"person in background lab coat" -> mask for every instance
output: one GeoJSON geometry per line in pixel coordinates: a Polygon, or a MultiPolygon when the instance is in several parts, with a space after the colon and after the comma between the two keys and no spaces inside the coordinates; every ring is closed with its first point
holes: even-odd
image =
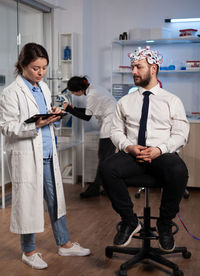
{"type": "Polygon", "coordinates": [[[45,76],[49,60],[46,50],[41,45],[34,43],[28,43],[22,49],[16,64],[16,72],[17,76],[15,81],[5,88],[0,96],[0,128],[5,138],[5,143],[9,169],[12,183],[12,201],[11,222],[10,229],[12,233],[20,234],[21,248],[23,252],[22,257],[23,262],[36,269],[44,269],[49,265],[41,258],[41,254],[35,251],[35,233],[44,232],[44,215],[43,198],[46,200],[56,244],[59,245],[58,254],[64,256],[84,256],[90,254],[90,250],[81,247],[78,243],[71,243],[66,222],[66,208],[61,175],[57,155],[53,125],[61,116],[52,116],[43,120],[41,117],[35,122],[27,124],[24,121],[35,114],[52,112],[57,114],[62,111],[56,107],[51,107],[51,94],[47,84],[41,80],[45,76]]]}
{"type": "Polygon", "coordinates": [[[98,121],[100,126],[100,135],[98,153],[98,157],[99,161],[96,175],[94,183],[89,186],[86,191],[81,193],[80,196],[82,198],[87,198],[100,195],[100,187],[102,184],[102,179],[99,170],[99,164],[109,156],[115,153],[115,147],[110,138],[110,131],[113,115],[116,105],[116,101],[114,97],[108,91],[101,87],[95,87],[89,83],[86,77],[73,76],[68,82],[67,89],[74,95],[79,96],[86,95],[86,108],[80,108],[72,106],[71,107],[68,103],[64,103],[64,107],[65,111],[70,113],[75,116],[81,119],[88,121],[91,119],[92,115],[94,115],[98,121]]]}

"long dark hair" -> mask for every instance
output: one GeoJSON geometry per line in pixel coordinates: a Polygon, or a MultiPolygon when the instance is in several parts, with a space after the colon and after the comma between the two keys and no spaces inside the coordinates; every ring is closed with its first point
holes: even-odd
{"type": "Polygon", "coordinates": [[[84,91],[89,87],[90,83],[89,83],[87,78],[86,77],[86,76],[81,77],[77,76],[73,76],[75,77],[70,78],[69,82],[68,80],[67,88],[69,91],[76,92],[82,90],[84,91]]]}
{"type": "Polygon", "coordinates": [[[45,58],[47,61],[47,66],[49,63],[49,59],[48,54],[45,48],[42,46],[38,44],[34,43],[27,43],[22,49],[19,55],[18,60],[15,66],[15,71],[16,75],[18,75],[23,73],[23,67],[25,67],[29,65],[30,63],[34,61],[38,58],[45,58]]]}

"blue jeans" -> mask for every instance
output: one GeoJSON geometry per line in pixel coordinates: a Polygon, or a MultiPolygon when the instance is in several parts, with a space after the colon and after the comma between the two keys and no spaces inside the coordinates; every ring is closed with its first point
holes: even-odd
{"type": "MultiPolygon", "coordinates": [[[[52,158],[48,158],[50,159],[43,159],[43,171],[44,169],[43,176],[44,194],[44,198],[47,204],[53,232],[55,237],[56,243],[58,246],[66,243],[71,240],[70,239],[67,227],[66,220],[66,216],[62,216],[61,218],[57,219],[57,201],[56,197],[55,180],[53,170],[53,163],[52,158]]],[[[27,252],[27,253],[35,250],[35,233],[31,233],[33,234],[22,234],[20,235],[20,239],[22,251],[27,252]]]]}

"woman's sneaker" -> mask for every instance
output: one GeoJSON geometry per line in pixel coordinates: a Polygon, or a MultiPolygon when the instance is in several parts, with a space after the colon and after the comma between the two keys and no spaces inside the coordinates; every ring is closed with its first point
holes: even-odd
{"type": "Polygon", "coordinates": [[[22,258],[22,262],[23,262],[33,268],[38,269],[44,269],[48,267],[47,263],[46,262],[42,260],[42,254],[40,253],[36,253],[30,256],[26,256],[23,252],[22,258]]]}
{"type": "Polygon", "coordinates": [[[62,256],[86,256],[91,254],[91,253],[90,249],[85,248],[81,247],[79,243],[72,243],[73,246],[70,248],[68,248],[60,247],[58,251],[58,254],[62,256]]]}

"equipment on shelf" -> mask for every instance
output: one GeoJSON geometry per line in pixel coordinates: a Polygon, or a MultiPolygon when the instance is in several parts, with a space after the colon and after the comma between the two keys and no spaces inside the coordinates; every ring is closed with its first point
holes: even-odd
{"type": "Polygon", "coordinates": [[[66,46],[64,50],[64,60],[71,60],[71,48],[68,46],[66,46]]]}

